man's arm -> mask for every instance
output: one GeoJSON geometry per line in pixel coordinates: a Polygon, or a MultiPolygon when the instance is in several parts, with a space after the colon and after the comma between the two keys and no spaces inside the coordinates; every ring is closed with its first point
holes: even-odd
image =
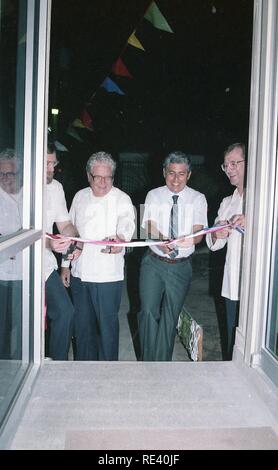
{"type": "Polygon", "coordinates": [[[69,219],[68,221],[60,222],[56,222],[56,225],[61,236],[59,238],[55,239],[46,239],[46,247],[50,248],[50,249],[59,253],[64,253],[69,247],[73,242],[70,240],[63,237],[74,237],[78,236],[78,233],[76,229],[73,225],[69,219]]]}
{"type": "MultiPolygon", "coordinates": [[[[156,222],[152,220],[147,220],[145,223],[145,229],[147,236],[147,238],[151,239],[160,240],[167,240],[170,238],[168,237],[167,237],[159,231],[156,225],[156,222]]],[[[172,246],[164,245],[159,246],[159,244],[157,247],[161,252],[165,254],[169,254],[173,249],[173,247],[172,246]]]]}
{"type": "Polygon", "coordinates": [[[167,237],[158,230],[156,223],[154,220],[147,220],[145,223],[145,229],[147,236],[147,238],[151,239],[160,240],[166,240],[170,237],[167,237]]]}
{"type": "MultiPolygon", "coordinates": [[[[216,251],[223,248],[226,244],[231,231],[229,228],[206,234],[206,241],[208,248],[212,251],[216,251]]],[[[226,225],[227,223],[226,216],[227,218],[227,204],[229,204],[229,198],[224,198],[221,203],[219,208],[217,216],[214,222],[214,225],[226,225]]]]}
{"type": "MultiPolygon", "coordinates": [[[[133,235],[135,227],[135,212],[130,198],[128,195],[124,194],[118,203],[118,213],[116,230],[116,234],[109,234],[106,240],[126,241],[130,241],[133,235]]],[[[120,253],[124,249],[121,247],[113,246],[109,246],[100,251],[104,253],[115,254],[120,253]]]]}
{"type": "MultiPolygon", "coordinates": [[[[200,243],[202,241],[203,237],[203,235],[199,235],[199,236],[189,238],[185,238],[182,240],[176,243],[175,245],[182,248],[188,248],[192,246],[192,245],[196,245],[200,243]]],[[[205,227],[202,225],[194,225],[193,228],[193,233],[195,233],[203,229],[205,227]]]]}
{"type": "Polygon", "coordinates": [[[78,235],[77,229],[75,227],[69,219],[68,221],[62,222],[56,222],[56,225],[60,234],[65,236],[72,237],[77,237],[78,235]]]}

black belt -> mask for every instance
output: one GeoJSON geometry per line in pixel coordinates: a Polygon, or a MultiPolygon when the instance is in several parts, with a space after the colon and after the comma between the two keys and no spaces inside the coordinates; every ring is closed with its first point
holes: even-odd
{"type": "Polygon", "coordinates": [[[149,250],[148,254],[160,260],[161,261],[171,264],[176,264],[182,262],[188,261],[190,260],[192,255],[191,255],[187,257],[177,258],[173,259],[161,256],[158,255],[151,250],[149,250]]]}

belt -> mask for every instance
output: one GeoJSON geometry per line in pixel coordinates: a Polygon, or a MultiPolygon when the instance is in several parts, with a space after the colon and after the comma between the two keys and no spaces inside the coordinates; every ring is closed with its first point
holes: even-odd
{"type": "Polygon", "coordinates": [[[182,262],[188,261],[190,260],[192,255],[191,255],[187,257],[178,258],[174,259],[169,258],[160,256],[155,253],[151,250],[149,250],[148,254],[160,260],[161,261],[171,264],[176,264],[182,262]]]}

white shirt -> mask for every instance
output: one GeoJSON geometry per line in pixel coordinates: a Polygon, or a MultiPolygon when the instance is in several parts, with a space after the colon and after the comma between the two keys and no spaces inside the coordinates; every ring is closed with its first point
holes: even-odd
{"type": "MultiPolygon", "coordinates": [[[[53,224],[56,222],[65,222],[71,220],[67,209],[64,191],[62,186],[57,180],[53,179],[51,183],[46,184],[45,188],[46,194],[46,226],[45,228],[46,232],[51,233],[53,232],[53,224]]],[[[50,248],[45,248],[45,275],[47,280],[50,275],[54,269],[58,269],[57,261],[54,254],[50,248]]]]}
{"type": "MultiPolygon", "coordinates": [[[[15,194],[10,194],[6,192],[0,187],[0,234],[3,236],[13,234],[22,229],[22,220],[23,198],[23,192],[22,187],[19,192],[15,194]]],[[[6,260],[0,264],[0,279],[5,281],[14,280],[22,280],[22,253],[20,252],[13,257],[6,260]]]]}
{"type": "MultiPolygon", "coordinates": [[[[142,221],[142,227],[146,229],[145,224],[147,220],[151,220],[155,222],[157,228],[166,238],[169,237],[170,215],[173,202],[172,195],[177,194],[179,197],[177,202],[178,206],[178,236],[190,235],[193,231],[193,226],[198,225],[207,226],[207,202],[205,196],[201,193],[187,186],[179,193],[173,193],[168,188],[166,184],[165,186],[156,188],[148,192],[145,202],[145,209],[142,221]]],[[[188,248],[178,248],[178,254],[177,258],[186,257],[190,256],[195,250],[195,244],[188,248]]],[[[150,248],[157,254],[169,258],[169,256],[161,252],[155,245],[150,248]]]]}
{"type": "MultiPolygon", "coordinates": [[[[239,284],[240,274],[241,254],[243,237],[238,231],[234,229],[227,239],[217,239],[213,245],[211,233],[206,235],[206,240],[209,250],[216,251],[222,248],[227,244],[227,249],[221,295],[231,300],[239,300],[239,292],[240,288],[239,284]]],[[[229,220],[233,215],[242,214],[243,208],[243,198],[236,189],[232,195],[223,199],[219,208],[217,217],[215,220],[215,224],[221,220],[229,220]]]]}
{"type": "MultiPolygon", "coordinates": [[[[104,197],[98,197],[94,196],[92,189],[88,187],[79,191],[74,197],[70,211],[70,215],[72,222],[76,227],[81,238],[100,240],[118,235],[122,235],[126,241],[131,239],[135,228],[135,215],[133,206],[130,197],[125,193],[117,188],[113,187],[104,197]]],[[[124,276],[124,248],[119,254],[109,254],[100,252],[106,247],[87,243],[84,243],[82,254],[77,260],[72,263],[72,275],[79,278],[83,281],[100,283],[105,282],[113,282],[123,280],[124,276]]],[[[67,262],[62,262],[62,266],[67,266],[67,262]]]]}

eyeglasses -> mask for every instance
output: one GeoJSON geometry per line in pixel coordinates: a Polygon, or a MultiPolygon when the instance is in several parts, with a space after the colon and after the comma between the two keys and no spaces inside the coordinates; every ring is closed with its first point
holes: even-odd
{"type": "Polygon", "coordinates": [[[0,178],[12,178],[16,176],[18,174],[14,172],[9,172],[3,173],[5,172],[0,172],[0,178]]]}
{"type": "Polygon", "coordinates": [[[229,163],[225,164],[226,163],[221,164],[221,168],[225,173],[229,167],[233,170],[237,169],[239,163],[243,162],[246,160],[242,160],[240,161],[230,161],[229,163]]]}
{"type": "Polygon", "coordinates": [[[47,168],[51,167],[52,165],[54,168],[60,163],[57,161],[53,162],[51,161],[47,161],[47,168]]]}
{"type": "Polygon", "coordinates": [[[114,178],[113,176],[103,176],[105,177],[98,175],[92,175],[90,172],[90,175],[94,182],[99,183],[103,180],[106,183],[112,182],[114,178]]]}

